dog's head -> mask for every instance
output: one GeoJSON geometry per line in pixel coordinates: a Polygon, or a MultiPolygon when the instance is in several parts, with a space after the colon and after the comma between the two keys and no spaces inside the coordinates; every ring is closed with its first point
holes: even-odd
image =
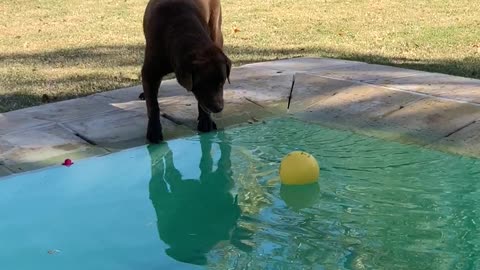
{"type": "Polygon", "coordinates": [[[180,68],[183,70],[176,71],[177,81],[185,88],[189,91],[192,91],[202,109],[207,112],[217,113],[222,111],[224,106],[223,93],[223,87],[225,83],[229,78],[231,67],[231,60],[217,47],[213,46],[205,50],[193,54],[189,64],[185,64],[180,68]]]}

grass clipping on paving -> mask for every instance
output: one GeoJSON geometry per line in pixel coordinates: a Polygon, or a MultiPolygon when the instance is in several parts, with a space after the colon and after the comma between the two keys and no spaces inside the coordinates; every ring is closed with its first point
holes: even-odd
{"type": "MultiPolygon", "coordinates": [[[[223,28],[227,52],[236,65],[253,62],[284,58],[307,56],[330,57],[378,63],[476,78],[480,78],[480,5],[470,0],[265,0],[223,1],[224,24],[223,28]]],[[[139,84],[144,42],[142,28],[142,17],[147,0],[102,1],[86,0],[51,0],[35,1],[20,0],[2,2],[0,9],[0,112],[18,109],[43,103],[83,96],[102,91],[139,84]]]]}

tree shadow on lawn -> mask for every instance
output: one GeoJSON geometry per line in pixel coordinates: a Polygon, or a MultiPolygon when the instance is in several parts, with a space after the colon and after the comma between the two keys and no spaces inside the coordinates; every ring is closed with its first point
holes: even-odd
{"type": "Polygon", "coordinates": [[[309,56],[316,57],[323,57],[346,60],[363,62],[371,64],[376,64],[392,66],[423,71],[434,72],[458,76],[480,79],[480,56],[476,57],[466,57],[461,60],[451,59],[438,59],[434,60],[428,59],[419,59],[400,57],[396,57],[392,58],[373,54],[362,54],[332,49],[326,49],[313,47],[305,48],[291,48],[279,49],[259,48],[239,46],[227,46],[226,51],[235,59],[237,64],[247,64],[255,62],[284,59],[288,58],[309,56]]]}

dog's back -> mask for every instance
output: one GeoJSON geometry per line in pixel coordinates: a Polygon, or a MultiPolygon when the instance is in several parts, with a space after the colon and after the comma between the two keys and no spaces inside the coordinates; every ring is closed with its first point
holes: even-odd
{"type": "Polygon", "coordinates": [[[162,26],[171,27],[172,22],[180,20],[191,19],[192,15],[200,19],[207,29],[212,40],[219,48],[223,49],[223,36],[221,30],[222,18],[220,0],[150,0],[146,8],[143,21],[143,27],[145,36],[147,40],[151,37],[155,36],[156,32],[162,31],[162,26]]]}

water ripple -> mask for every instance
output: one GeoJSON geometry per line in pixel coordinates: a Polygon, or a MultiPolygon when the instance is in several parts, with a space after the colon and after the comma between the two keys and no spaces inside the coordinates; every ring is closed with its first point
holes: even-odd
{"type": "Polygon", "coordinates": [[[244,148],[255,165],[258,183],[263,186],[264,195],[268,202],[256,213],[250,213],[242,220],[254,229],[253,239],[255,251],[250,253],[234,252],[224,260],[246,261],[244,268],[239,264],[238,269],[478,269],[480,260],[480,237],[478,233],[480,197],[480,160],[445,154],[409,145],[403,145],[341,131],[332,130],[304,122],[288,119],[276,119],[263,124],[228,131],[235,145],[244,148]],[[301,207],[296,207],[283,200],[280,193],[280,185],[268,185],[275,177],[281,158],[293,150],[302,150],[313,154],[319,162],[321,168],[320,191],[297,195],[297,200],[307,202],[301,207]]]}

